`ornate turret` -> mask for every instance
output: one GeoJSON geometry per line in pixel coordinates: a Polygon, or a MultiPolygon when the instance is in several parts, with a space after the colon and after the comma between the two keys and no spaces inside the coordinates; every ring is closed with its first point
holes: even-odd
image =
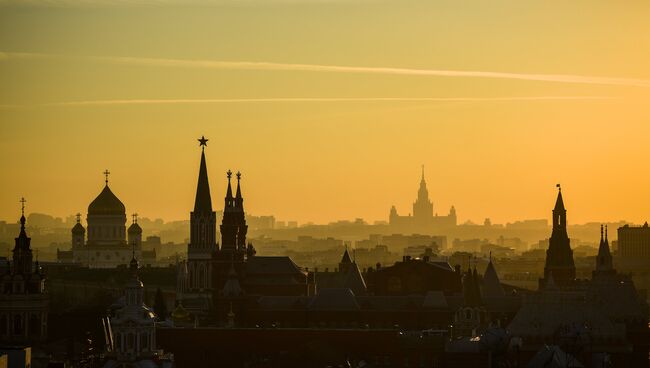
{"type": "Polygon", "coordinates": [[[49,305],[49,298],[45,291],[45,276],[38,263],[38,258],[34,263],[32,257],[31,240],[26,234],[25,199],[21,198],[22,207],[20,221],[20,231],[15,240],[15,245],[12,251],[12,262],[7,261],[7,270],[0,280],[0,288],[3,292],[0,296],[0,324],[3,328],[1,339],[4,344],[14,344],[27,345],[47,340],[47,325],[49,305]]]}
{"type": "Polygon", "coordinates": [[[488,318],[488,314],[484,306],[479,286],[479,279],[475,266],[473,271],[470,265],[467,271],[462,277],[463,296],[463,302],[461,306],[456,312],[454,317],[453,332],[453,336],[462,336],[469,337],[476,336],[481,328],[486,326],[488,318]]]}
{"type": "Polygon", "coordinates": [[[603,235],[603,225],[601,225],[601,236],[598,254],[596,258],[596,272],[610,272],[614,270],[613,265],[612,256],[610,252],[608,239],[607,234],[607,225],[605,225],[603,235]]]}
{"type": "Polygon", "coordinates": [[[30,247],[31,239],[26,235],[25,224],[26,220],[24,214],[24,205],[26,201],[24,198],[21,198],[22,208],[22,214],[20,220],[20,224],[21,224],[19,236],[15,240],[15,246],[12,252],[13,254],[13,264],[12,273],[26,275],[32,273],[32,251],[30,247]]]}
{"type": "MultiPolygon", "coordinates": [[[[553,218],[552,222],[553,226],[551,236],[549,240],[549,247],[546,253],[546,261],[544,271],[544,278],[545,280],[552,271],[555,283],[560,287],[570,285],[575,279],[576,271],[573,256],[567,231],[566,210],[563,201],[561,188],[558,183],[558,194],[553,212],[553,218]]],[[[540,280],[540,289],[546,285],[546,281],[540,280]]]]}
{"type": "Polygon", "coordinates": [[[81,214],[77,212],[76,217],[76,223],[71,230],[72,237],[71,242],[73,248],[78,247],[82,247],[85,243],[85,229],[81,223],[81,214]]]}
{"type": "Polygon", "coordinates": [[[505,293],[499,279],[495,268],[493,264],[491,254],[490,255],[490,259],[483,277],[483,295],[486,297],[501,297],[505,295],[505,293]]]}
{"type": "Polygon", "coordinates": [[[129,244],[139,248],[141,246],[142,238],[142,229],[139,225],[137,221],[137,213],[132,214],[132,223],[128,229],[127,234],[128,232],[128,242],[129,244]]]}
{"type": "Polygon", "coordinates": [[[228,183],[222,222],[220,227],[222,239],[222,251],[237,252],[237,259],[241,259],[247,250],[246,238],[248,226],[245,219],[245,212],[243,206],[243,198],[241,190],[241,172],[236,172],[237,184],[236,196],[233,199],[232,195],[231,180],[232,172],[229,170],[227,174],[228,183]]]}

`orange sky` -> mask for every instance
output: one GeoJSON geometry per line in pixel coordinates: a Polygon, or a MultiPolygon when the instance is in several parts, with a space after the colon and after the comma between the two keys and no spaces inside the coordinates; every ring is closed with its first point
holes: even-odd
{"type": "Polygon", "coordinates": [[[386,220],[391,204],[402,214],[408,213],[419,183],[420,165],[424,164],[435,211],[443,215],[455,204],[460,220],[504,222],[520,219],[549,217],[555,195],[555,183],[562,183],[571,222],[627,220],[645,222],[650,204],[650,144],[650,53],[649,2],[621,3],[579,1],[563,4],[534,1],[457,2],[403,1],[193,1],[189,3],[134,1],[131,5],[110,1],[0,1],[0,173],[0,219],[16,220],[21,196],[28,198],[27,210],[63,216],[85,210],[102,188],[104,168],[111,170],[111,186],[130,211],[167,220],[187,219],[192,205],[200,152],[196,139],[203,134],[211,140],[206,151],[215,207],[222,207],[226,169],[242,170],[245,205],[252,214],[273,214],[281,220],[325,222],[342,219],[386,220]]]}

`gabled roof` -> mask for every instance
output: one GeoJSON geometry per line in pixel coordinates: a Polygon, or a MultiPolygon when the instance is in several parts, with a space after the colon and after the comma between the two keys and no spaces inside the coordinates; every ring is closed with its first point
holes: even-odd
{"type": "Polygon", "coordinates": [[[493,297],[504,296],[505,293],[501,284],[494,266],[492,260],[490,259],[483,277],[483,296],[489,297],[493,297]]]}
{"type": "Polygon", "coordinates": [[[528,368],[578,368],[585,367],[576,358],[560,349],[557,345],[545,345],[536,353],[526,366],[528,368]]]}
{"type": "Polygon", "coordinates": [[[353,291],[357,295],[365,295],[367,291],[366,283],[356,263],[353,263],[345,274],[344,277],[345,277],[343,285],[344,288],[348,288],[353,291]]]}
{"type": "Polygon", "coordinates": [[[353,262],[352,261],[348,251],[347,247],[346,247],[340,263],[344,264],[348,264],[353,262]]]}
{"type": "Polygon", "coordinates": [[[284,256],[255,256],[249,258],[246,263],[246,275],[263,274],[304,274],[302,270],[292,261],[290,257],[284,256]]]}
{"type": "Polygon", "coordinates": [[[335,310],[340,311],[359,310],[360,306],[357,302],[355,295],[349,288],[339,288],[337,289],[321,289],[318,293],[312,300],[308,307],[310,310],[328,310],[332,311],[335,310]]]}

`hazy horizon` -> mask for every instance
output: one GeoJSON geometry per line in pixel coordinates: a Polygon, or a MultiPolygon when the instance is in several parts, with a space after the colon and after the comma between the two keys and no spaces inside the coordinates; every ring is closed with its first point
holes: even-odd
{"type": "Polygon", "coordinates": [[[174,1],[78,1],[0,0],[0,77],[5,88],[0,89],[0,167],[4,180],[0,187],[0,218],[11,220],[19,217],[19,197],[27,197],[27,211],[63,216],[85,210],[104,186],[103,170],[111,170],[110,185],[131,213],[168,220],[188,219],[194,200],[200,152],[196,139],[202,135],[210,139],[206,152],[214,209],[222,208],[227,169],[241,170],[245,210],[256,215],[274,214],[280,220],[321,223],[345,219],[387,220],[392,204],[402,216],[409,213],[416,195],[423,164],[435,213],[445,215],[454,204],[460,221],[504,223],[524,219],[550,218],[556,194],[555,183],[562,183],[570,224],[598,221],[647,221],[647,211],[638,203],[650,203],[650,176],[644,164],[649,161],[650,73],[648,3],[571,2],[565,3],[502,1],[491,2],[415,1],[196,1],[182,5],[174,1]]]}

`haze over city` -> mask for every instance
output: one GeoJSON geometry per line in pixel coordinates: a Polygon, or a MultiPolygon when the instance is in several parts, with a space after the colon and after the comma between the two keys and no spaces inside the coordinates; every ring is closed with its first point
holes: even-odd
{"type": "Polygon", "coordinates": [[[82,210],[103,182],[102,170],[109,169],[114,188],[133,210],[145,216],[169,220],[184,219],[193,191],[195,137],[202,134],[210,138],[209,150],[218,156],[209,162],[214,188],[223,189],[221,177],[229,167],[243,171],[252,213],[305,222],[323,223],[340,219],[386,220],[389,206],[408,209],[424,163],[436,213],[455,205],[461,221],[482,222],[485,217],[501,223],[529,218],[545,218],[553,186],[560,181],[571,194],[571,222],[643,220],[641,204],[649,202],[650,175],[638,165],[650,159],[646,136],[650,133],[649,74],[647,2],[635,2],[624,7],[603,2],[591,3],[587,13],[580,4],[552,4],[503,1],[492,3],[345,1],[198,2],[182,7],[176,2],[153,3],[2,1],[0,16],[0,76],[5,86],[0,92],[0,169],[8,179],[2,183],[0,218],[15,220],[15,206],[20,196],[30,197],[30,210],[64,217],[82,210]],[[410,19],[393,27],[384,26],[396,19],[410,19]]]}
{"type": "Polygon", "coordinates": [[[650,2],[646,1],[376,0],[0,0],[0,253],[0,367],[318,368],[650,367],[650,190],[650,67],[650,2]]]}

